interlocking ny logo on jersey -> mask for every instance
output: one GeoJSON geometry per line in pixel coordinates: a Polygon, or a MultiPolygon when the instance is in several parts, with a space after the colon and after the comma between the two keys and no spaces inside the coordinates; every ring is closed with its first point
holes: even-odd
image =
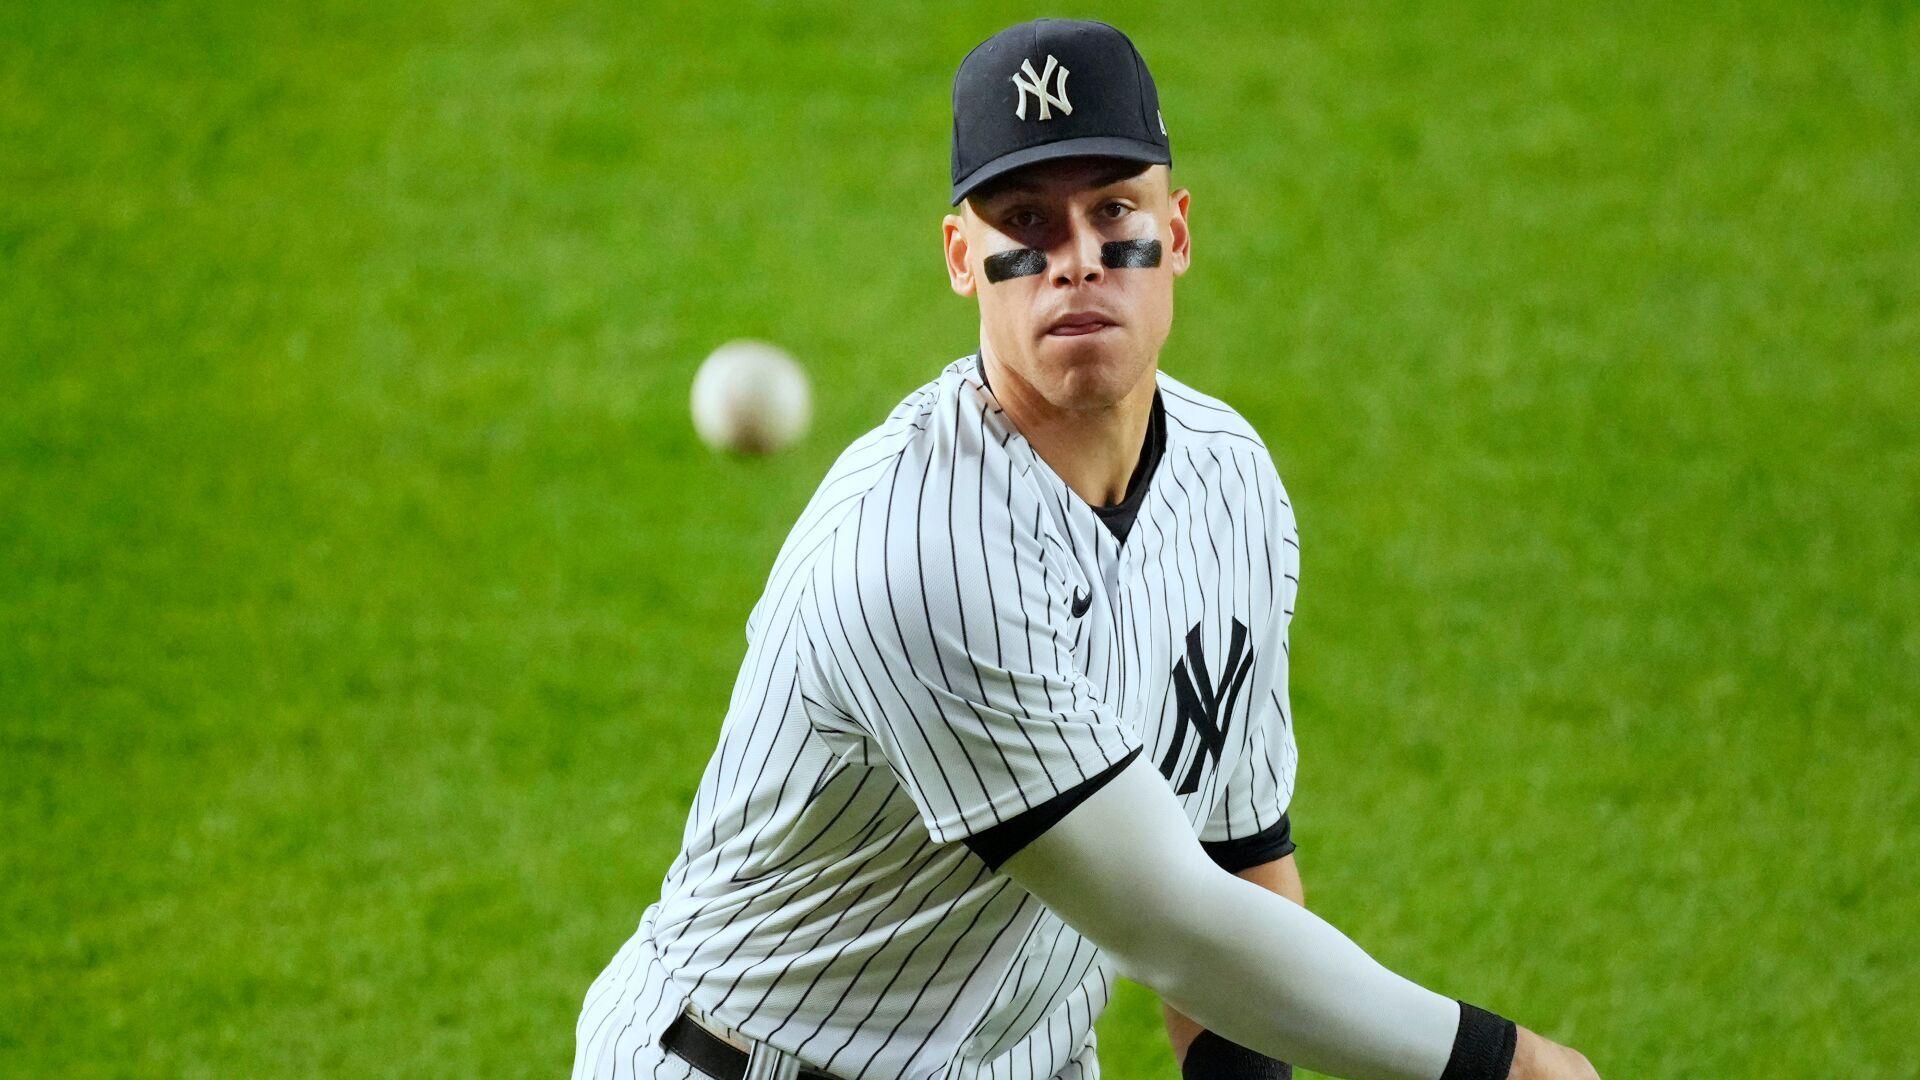
{"type": "Polygon", "coordinates": [[[1016,117],[1025,121],[1027,100],[1029,93],[1036,98],[1039,106],[1037,120],[1044,121],[1051,119],[1050,108],[1058,108],[1063,115],[1071,115],[1072,108],[1066,96],[1065,85],[1069,70],[1058,63],[1055,57],[1050,54],[1045,58],[1043,70],[1036,75],[1029,60],[1023,59],[1020,72],[1011,77],[1019,92],[1016,110],[1016,117]],[[1046,84],[1052,79],[1054,88],[1049,92],[1046,84]]]}
{"type": "Polygon", "coordinates": [[[1186,636],[1186,656],[1175,665],[1172,674],[1177,707],[1177,719],[1172,741],[1158,768],[1170,782],[1184,746],[1186,731],[1191,726],[1199,741],[1191,765],[1174,791],[1182,796],[1197,790],[1205,760],[1210,753],[1217,767],[1234,703],[1252,665],[1252,652],[1247,647],[1248,628],[1236,618],[1232,620],[1227,660],[1217,682],[1210,684],[1202,648],[1200,623],[1195,623],[1186,636]]]}

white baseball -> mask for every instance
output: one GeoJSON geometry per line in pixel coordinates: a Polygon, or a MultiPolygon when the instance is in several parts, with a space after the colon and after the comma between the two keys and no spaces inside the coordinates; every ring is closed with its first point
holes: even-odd
{"type": "Polygon", "coordinates": [[[694,426],[702,439],[713,449],[755,454],[769,453],[787,445],[806,431],[812,411],[808,378],[798,362],[782,349],[762,341],[734,340],[717,347],[703,362],[693,380],[691,399],[694,426]]]}

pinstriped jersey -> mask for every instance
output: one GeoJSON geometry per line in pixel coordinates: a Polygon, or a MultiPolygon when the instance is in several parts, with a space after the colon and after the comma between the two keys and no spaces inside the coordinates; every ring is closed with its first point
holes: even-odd
{"type": "Polygon", "coordinates": [[[1264,442],[1234,410],[1161,372],[1156,375],[1163,444],[1130,529],[1117,536],[1027,443],[997,403],[976,354],[951,363],[839,456],[789,534],[747,622],[747,650],[675,859],[641,929],[680,993],[704,1015],[845,1080],[906,1077],[1022,1080],[1098,1076],[1093,1029],[1117,974],[1105,956],[968,845],[1142,754],[1157,766],[1216,859],[1273,853],[1293,788],[1296,754],[1287,693],[1288,642],[1300,561],[1292,509],[1264,442]]]}

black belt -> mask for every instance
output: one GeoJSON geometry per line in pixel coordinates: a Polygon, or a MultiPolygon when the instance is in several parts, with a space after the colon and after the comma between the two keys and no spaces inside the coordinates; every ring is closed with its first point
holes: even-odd
{"type": "MultiPolygon", "coordinates": [[[[667,1050],[684,1059],[704,1074],[717,1080],[743,1080],[749,1060],[748,1054],[701,1026],[683,1011],[672,1023],[662,1036],[661,1045],[667,1050]]],[[[798,1080],[837,1080],[828,1074],[804,1068],[797,1073],[798,1080]]]]}

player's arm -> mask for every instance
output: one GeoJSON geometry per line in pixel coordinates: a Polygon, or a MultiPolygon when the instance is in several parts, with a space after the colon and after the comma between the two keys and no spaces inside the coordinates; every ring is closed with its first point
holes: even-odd
{"type": "Polygon", "coordinates": [[[1206,856],[1173,792],[1149,762],[1137,757],[1002,865],[1006,873],[1116,960],[1119,969],[1210,1030],[1263,1054],[1334,1076],[1373,1080],[1504,1080],[1509,1077],[1578,1080],[1596,1075],[1576,1053],[1541,1061],[1546,1071],[1509,1070],[1536,1057],[1515,1058],[1517,1028],[1509,1021],[1419,986],[1381,966],[1339,931],[1292,901],[1225,871],[1206,856]]]}
{"type": "MultiPolygon", "coordinates": [[[[1235,875],[1305,907],[1304,890],[1295,855],[1290,854],[1238,871],[1235,875]]],[[[1203,1025],[1184,1014],[1170,1004],[1162,1002],[1163,1014],[1175,1060],[1184,1067],[1190,1046],[1205,1029],[1203,1025]]],[[[1281,1065],[1274,1063],[1269,1066],[1270,1073],[1280,1074],[1281,1065]]]]}

